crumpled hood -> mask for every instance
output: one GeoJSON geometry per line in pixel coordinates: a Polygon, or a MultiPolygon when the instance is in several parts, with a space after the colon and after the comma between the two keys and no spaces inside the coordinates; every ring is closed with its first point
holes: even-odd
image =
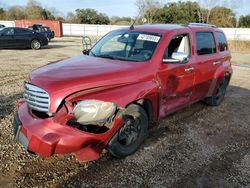
{"type": "Polygon", "coordinates": [[[43,89],[49,93],[50,97],[50,112],[55,112],[57,108],[65,97],[69,95],[78,91],[93,88],[108,86],[121,85],[133,83],[137,82],[142,79],[138,76],[138,70],[143,71],[143,68],[147,62],[135,62],[123,61],[100,58],[93,57],[84,55],[79,55],[79,56],[53,63],[47,65],[39,68],[30,73],[29,82],[43,89]]]}

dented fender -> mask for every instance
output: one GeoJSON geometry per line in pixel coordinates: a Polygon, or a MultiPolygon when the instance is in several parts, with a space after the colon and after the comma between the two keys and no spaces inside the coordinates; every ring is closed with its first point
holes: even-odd
{"type": "Polygon", "coordinates": [[[66,98],[65,99],[66,103],[76,102],[77,101],[93,99],[100,100],[108,102],[114,102],[118,107],[123,108],[124,108],[129,104],[133,102],[137,101],[141,99],[147,99],[151,101],[153,105],[153,109],[157,109],[158,107],[158,91],[159,93],[158,87],[159,89],[158,84],[154,81],[144,81],[146,82],[142,82],[125,85],[121,85],[114,87],[102,87],[88,90],[80,91],[71,95],[66,98]]]}

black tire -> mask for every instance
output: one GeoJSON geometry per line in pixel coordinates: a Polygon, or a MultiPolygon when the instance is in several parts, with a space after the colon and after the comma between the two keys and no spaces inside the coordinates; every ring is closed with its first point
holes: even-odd
{"type": "Polygon", "coordinates": [[[109,143],[107,148],[110,153],[115,157],[120,158],[125,157],[134,153],[142,144],[146,138],[148,134],[148,118],[147,114],[143,108],[137,105],[133,104],[131,106],[130,104],[122,115],[125,123],[121,127],[114,136],[109,143]]]}
{"type": "Polygon", "coordinates": [[[39,40],[34,39],[34,40],[31,41],[31,48],[35,50],[37,50],[41,48],[41,44],[39,40]]]}
{"type": "Polygon", "coordinates": [[[215,94],[212,96],[205,99],[204,102],[211,106],[218,106],[223,102],[226,91],[228,84],[228,80],[224,77],[219,85],[219,86],[215,94]]]}

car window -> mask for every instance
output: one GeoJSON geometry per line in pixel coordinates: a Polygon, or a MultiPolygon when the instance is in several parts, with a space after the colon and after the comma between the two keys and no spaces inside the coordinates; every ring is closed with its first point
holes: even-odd
{"type": "Polygon", "coordinates": [[[50,28],[46,27],[42,27],[44,28],[44,31],[50,31],[50,28]]]}
{"type": "Polygon", "coordinates": [[[45,32],[45,29],[42,27],[38,27],[38,32],[45,32]]]}
{"type": "Polygon", "coordinates": [[[162,36],[156,33],[152,33],[135,31],[115,31],[108,34],[103,38],[94,46],[90,52],[90,55],[98,57],[107,58],[117,59],[131,61],[145,61],[151,59],[159,42],[162,36]]]}
{"type": "Polygon", "coordinates": [[[212,32],[197,32],[196,35],[196,41],[197,55],[203,55],[212,54],[216,53],[216,46],[213,34],[212,32]]]}
{"type": "Polygon", "coordinates": [[[102,46],[100,52],[102,53],[116,51],[123,51],[125,47],[126,43],[119,42],[119,40],[118,39],[123,35],[121,34],[119,35],[117,35],[112,38],[106,43],[102,46]]]}
{"type": "Polygon", "coordinates": [[[218,40],[219,44],[219,50],[222,51],[227,51],[228,47],[227,42],[225,36],[222,32],[216,32],[216,36],[218,40]]]}
{"type": "Polygon", "coordinates": [[[186,54],[188,56],[190,56],[190,51],[191,53],[190,46],[190,42],[189,35],[187,34],[183,34],[181,35],[175,36],[170,42],[168,46],[165,51],[164,55],[164,59],[171,59],[172,55],[174,52],[178,52],[186,54]]]}
{"type": "Polygon", "coordinates": [[[29,30],[25,29],[15,29],[15,34],[19,35],[17,34],[21,35],[20,34],[22,35],[23,34],[28,34],[33,33],[29,30]]]}
{"type": "Polygon", "coordinates": [[[3,35],[14,35],[14,29],[12,28],[10,29],[8,29],[4,31],[3,35]]]}

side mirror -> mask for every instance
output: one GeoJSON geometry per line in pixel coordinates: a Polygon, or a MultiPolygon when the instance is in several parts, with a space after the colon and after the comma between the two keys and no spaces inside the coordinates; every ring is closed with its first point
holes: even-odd
{"type": "Polygon", "coordinates": [[[163,59],[163,63],[186,63],[188,60],[188,55],[186,53],[180,52],[174,52],[171,57],[170,59],[163,59]]]}
{"type": "Polygon", "coordinates": [[[90,49],[85,49],[81,52],[85,55],[89,55],[90,49]]]}

